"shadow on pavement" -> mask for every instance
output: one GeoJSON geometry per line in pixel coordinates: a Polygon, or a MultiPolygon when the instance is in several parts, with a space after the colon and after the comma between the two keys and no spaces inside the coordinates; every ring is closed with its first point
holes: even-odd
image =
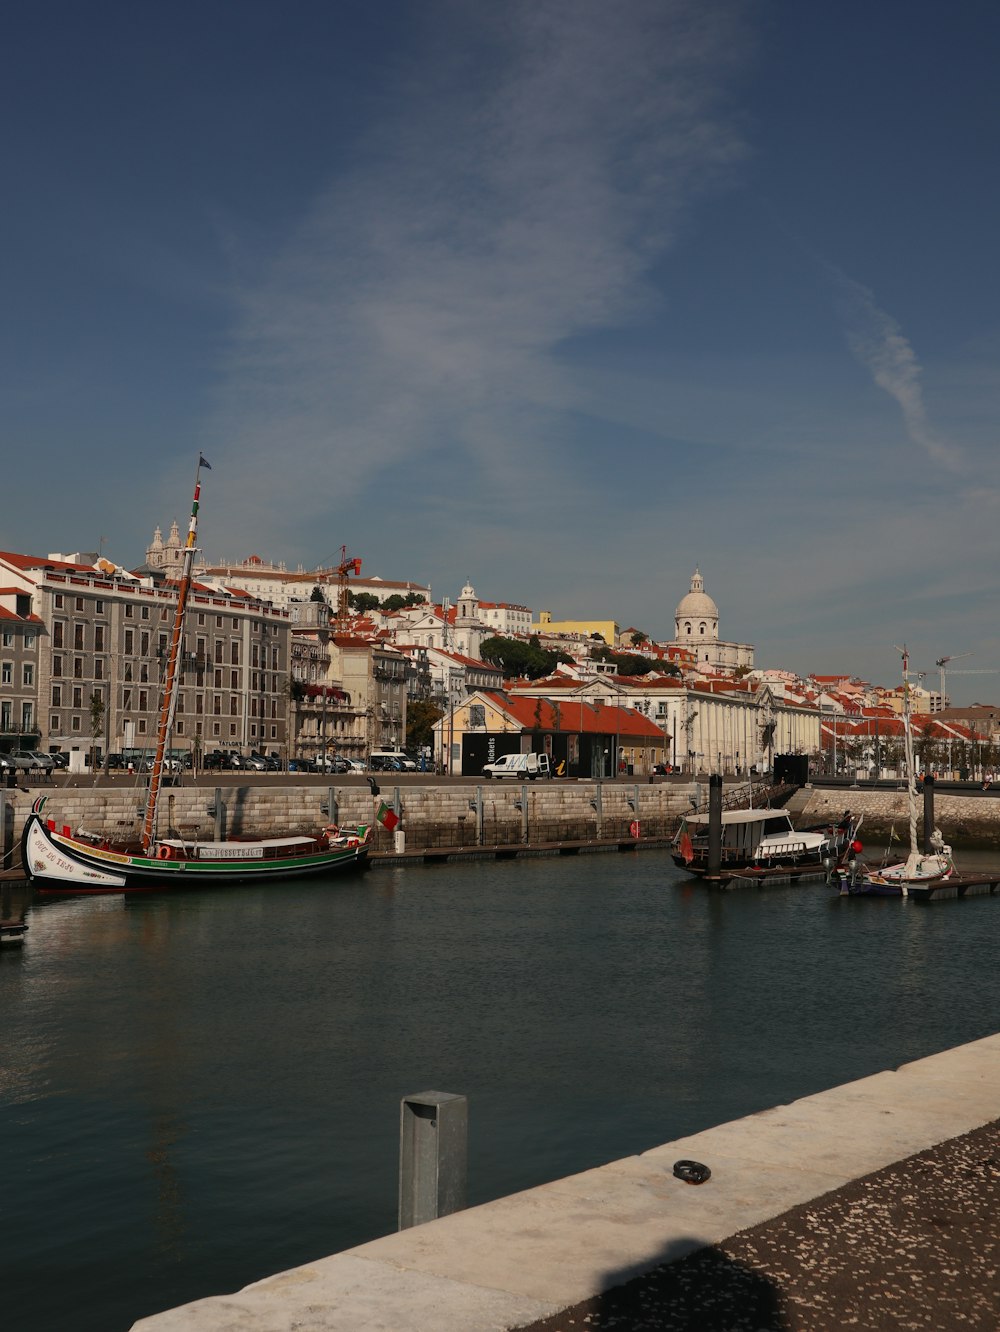
{"type": "Polygon", "coordinates": [[[732,1260],[722,1250],[694,1239],[680,1239],[666,1248],[657,1266],[637,1276],[628,1271],[606,1273],[607,1290],[559,1314],[524,1327],[519,1332],[630,1332],[786,1332],[790,1327],[779,1288],[765,1276],[732,1260]]]}

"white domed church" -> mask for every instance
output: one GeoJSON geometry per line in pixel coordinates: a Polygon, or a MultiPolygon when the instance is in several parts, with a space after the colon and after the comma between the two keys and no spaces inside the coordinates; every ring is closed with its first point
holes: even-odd
{"type": "Polygon", "coordinates": [[[689,592],[682,598],[675,611],[675,638],[672,645],[685,649],[693,654],[700,665],[730,670],[742,667],[752,669],[754,662],[754,645],[722,641],[719,637],[719,612],[716,603],[704,590],[704,580],[697,567],[691,579],[689,592]]]}

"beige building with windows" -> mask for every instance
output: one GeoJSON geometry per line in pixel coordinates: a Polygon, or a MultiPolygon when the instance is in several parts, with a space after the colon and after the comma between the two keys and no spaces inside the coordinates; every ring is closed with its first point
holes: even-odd
{"type": "MultiPolygon", "coordinates": [[[[42,749],[96,748],[98,756],[127,749],[154,748],[161,688],[173,626],[177,587],[158,577],[134,575],[103,560],[92,565],[83,557],[37,557],[0,552],[0,581],[28,598],[39,626],[35,696],[42,749]]],[[[242,593],[232,594],[195,585],[190,594],[178,668],[177,706],[172,749],[202,752],[214,748],[283,750],[285,743],[289,641],[289,614],[242,593]]]]}

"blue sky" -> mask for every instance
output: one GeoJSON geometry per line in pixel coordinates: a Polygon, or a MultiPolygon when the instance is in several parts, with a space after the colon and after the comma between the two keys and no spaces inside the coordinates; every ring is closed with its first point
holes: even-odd
{"type": "MultiPolygon", "coordinates": [[[[10,11],[1,57],[6,207],[2,211],[2,547],[30,551],[96,549],[137,564],[155,525],[184,520],[198,449],[209,458],[200,533],[207,556],[329,563],[343,543],[369,574],[417,579],[452,597],[469,577],[484,598],[520,601],[559,618],[609,616],[664,637],[696,564],[720,607],[722,635],[756,643],[758,664],[894,681],[904,639],[919,670],[946,654],[973,653],[960,666],[988,673],[1000,664],[996,598],[1000,315],[997,286],[1000,11],[980,0],[947,7],[924,0],[793,4],[686,0],[381,3],[41,3],[10,11]]],[[[956,701],[998,698],[1000,675],[951,676],[956,701]]]]}

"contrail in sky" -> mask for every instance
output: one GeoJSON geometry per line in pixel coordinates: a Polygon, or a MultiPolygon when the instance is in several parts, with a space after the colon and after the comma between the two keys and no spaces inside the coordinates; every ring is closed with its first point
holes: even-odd
{"type": "Polygon", "coordinates": [[[909,438],[924,450],[931,459],[943,466],[956,471],[964,469],[965,461],[962,451],[938,438],[929,422],[921,386],[921,368],[914,349],[894,318],[878,306],[870,289],[834,269],[845,318],[848,344],[854,356],[871,374],[874,382],[898,402],[909,438]]]}

